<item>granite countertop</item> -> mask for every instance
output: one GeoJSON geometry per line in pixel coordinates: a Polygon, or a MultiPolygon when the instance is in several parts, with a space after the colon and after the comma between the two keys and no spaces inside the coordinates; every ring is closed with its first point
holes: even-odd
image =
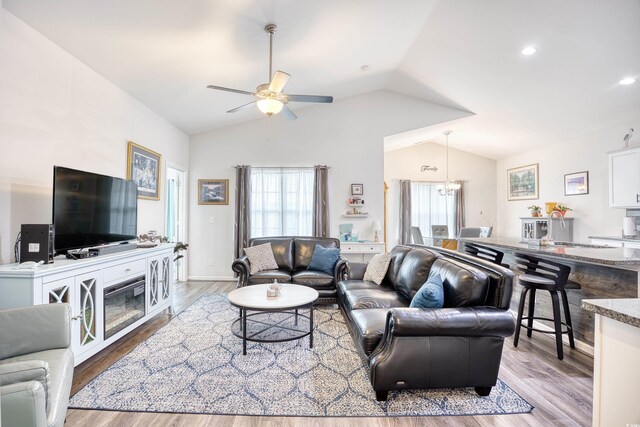
{"type": "Polygon", "coordinates": [[[640,328],[640,298],[629,298],[627,299],[587,299],[582,301],[582,308],[586,310],[621,322],[633,326],[640,328]]]}
{"type": "Polygon", "coordinates": [[[626,242],[636,242],[640,243],[640,237],[634,238],[630,237],[614,236],[588,236],[589,239],[608,240],[626,242]]]}
{"type": "Polygon", "coordinates": [[[604,246],[575,243],[564,243],[556,242],[556,246],[535,246],[514,238],[461,238],[458,240],[473,242],[483,245],[516,250],[519,252],[544,255],[575,260],[590,263],[604,265],[635,267],[640,267],[640,249],[604,246]]]}

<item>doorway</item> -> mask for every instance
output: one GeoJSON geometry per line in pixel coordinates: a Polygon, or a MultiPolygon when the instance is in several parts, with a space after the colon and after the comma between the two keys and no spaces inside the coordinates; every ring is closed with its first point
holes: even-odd
{"type": "MultiPolygon", "coordinates": [[[[186,193],[185,189],[186,177],[186,172],[171,166],[167,166],[166,181],[166,201],[165,224],[165,235],[170,242],[184,242],[185,236],[186,200],[186,193]]],[[[186,281],[185,261],[185,257],[175,262],[173,271],[174,281],[186,281]]]]}

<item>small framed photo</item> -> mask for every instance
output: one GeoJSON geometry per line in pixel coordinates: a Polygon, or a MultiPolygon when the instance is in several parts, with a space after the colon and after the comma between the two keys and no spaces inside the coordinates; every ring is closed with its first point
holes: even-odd
{"type": "Polygon", "coordinates": [[[507,199],[510,201],[517,200],[539,199],[538,193],[539,189],[538,176],[538,164],[534,164],[516,168],[510,169],[507,172],[507,187],[508,195],[507,199]]]}
{"type": "Polygon", "coordinates": [[[198,205],[229,205],[229,179],[198,179],[198,205]]]}
{"type": "Polygon", "coordinates": [[[351,195],[356,196],[363,195],[363,184],[351,184],[351,195]]]}
{"type": "Polygon", "coordinates": [[[138,199],[160,200],[160,184],[162,161],[162,155],[130,141],[128,143],[127,170],[127,179],[131,179],[136,183],[138,190],[138,199]]]}
{"type": "Polygon", "coordinates": [[[566,196],[575,195],[583,195],[589,193],[589,186],[588,171],[582,171],[584,172],[579,172],[567,174],[564,175],[564,188],[566,196]]]}

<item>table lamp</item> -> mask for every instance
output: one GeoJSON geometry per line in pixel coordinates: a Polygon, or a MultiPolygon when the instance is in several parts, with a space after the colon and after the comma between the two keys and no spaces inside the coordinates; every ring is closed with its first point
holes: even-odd
{"type": "Polygon", "coordinates": [[[374,240],[375,242],[379,242],[379,233],[382,229],[381,224],[379,220],[374,220],[372,224],[372,227],[375,233],[374,236],[374,240]]]}

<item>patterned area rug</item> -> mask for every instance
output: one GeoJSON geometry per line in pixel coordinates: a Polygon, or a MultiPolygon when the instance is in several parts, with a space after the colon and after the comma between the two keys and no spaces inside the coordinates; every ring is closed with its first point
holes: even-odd
{"type": "MultiPolygon", "coordinates": [[[[238,310],[230,306],[224,294],[205,294],[200,299],[73,396],[70,406],[76,408],[128,411],[287,416],[338,416],[342,417],[379,416],[512,414],[529,412],[534,408],[500,379],[488,397],[478,397],[473,388],[390,393],[388,402],[377,402],[368,378],[367,370],[356,350],[339,309],[332,306],[322,306],[314,311],[314,348],[310,350],[308,337],[294,341],[275,343],[248,343],[246,356],[242,356],[242,340],[231,334],[230,324],[238,317],[238,310]]],[[[305,327],[306,318],[299,317],[299,326],[305,327]]]]}

